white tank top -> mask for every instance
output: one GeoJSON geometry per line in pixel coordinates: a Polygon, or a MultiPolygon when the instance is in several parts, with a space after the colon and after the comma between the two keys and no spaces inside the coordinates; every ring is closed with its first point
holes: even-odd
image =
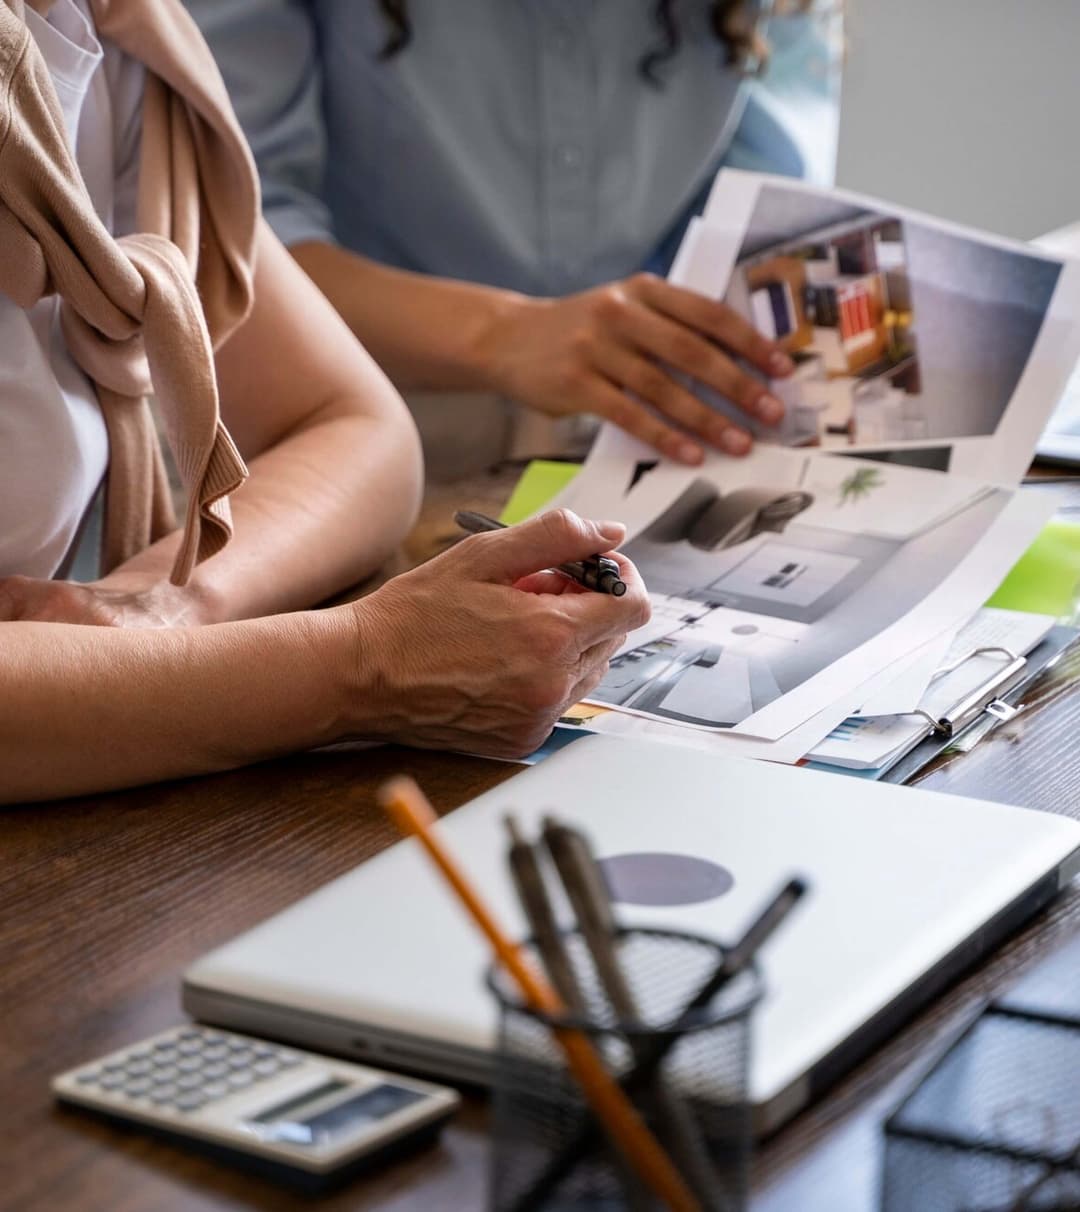
{"type": "MultiPolygon", "coordinates": [[[[57,299],[48,297],[26,312],[0,294],[0,575],[53,576],[64,559],[103,477],[108,457],[105,427],[92,385],[69,357],[60,334],[57,299]]],[[[142,66],[96,38],[86,0],[55,0],[47,21],[27,7],[25,19],[46,61],[62,107],[68,136],[97,213],[116,235],[133,230],[143,79],[142,66]]]]}

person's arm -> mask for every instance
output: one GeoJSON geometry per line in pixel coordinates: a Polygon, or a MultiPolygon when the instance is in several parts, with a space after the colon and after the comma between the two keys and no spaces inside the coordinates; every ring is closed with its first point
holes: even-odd
{"type": "Polygon", "coordinates": [[[623,539],[622,526],[586,522],[557,511],[508,530],[473,537],[366,598],[345,607],[202,627],[151,629],[89,627],[62,623],[0,622],[0,804],[41,800],[226,769],[290,751],[355,737],[515,758],[541,743],[562,710],[594,689],[626,633],[649,619],[648,597],[632,565],[618,557],[628,592],[622,599],[588,591],[541,569],[606,549],[623,539]]]}
{"type": "Polygon", "coordinates": [[[697,464],[703,459],[702,443],[741,456],[752,446],[748,433],[701,402],[671,371],[681,372],[717,390],[749,414],[771,425],[783,418],[783,405],[771,395],[762,379],[739,364],[741,358],[769,377],[784,377],[794,368],[789,357],[730,307],[645,273],[562,298],[541,298],[388,268],[327,241],[294,242],[290,251],[400,388],[495,390],[552,416],[591,412],[618,425],[682,463],[697,464]]]}
{"type": "Polygon", "coordinates": [[[553,416],[589,412],[614,422],[681,462],[700,463],[703,443],[737,455],[748,452],[751,440],[744,431],[700,402],[666,367],[697,377],[767,423],[778,422],[784,410],[758,377],[736,364],[740,357],[771,378],[791,372],[789,359],[729,308],[643,274],[562,299],[545,299],[386,268],[335,244],[329,213],[319,195],[325,152],[318,39],[308,6],[288,0],[184,0],[216,56],[260,171],[265,217],[399,388],[492,390],[553,416]]]}
{"type": "Polygon", "coordinates": [[[231,497],[234,535],[223,551],[196,567],[187,586],[175,587],[167,582],[180,533],[167,537],[101,579],[86,585],[15,578],[0,583],[0,618],[154,626],[219,622],[295,609],[322,601],[374,571],[405,535],[415,519],[422,487],[419,448],[414,426],[398,395],[329,305],[264,225],[258,241],[254,311],[218,354],[217,363],[223,418],[249,464],[250,478],[231,497]]]}

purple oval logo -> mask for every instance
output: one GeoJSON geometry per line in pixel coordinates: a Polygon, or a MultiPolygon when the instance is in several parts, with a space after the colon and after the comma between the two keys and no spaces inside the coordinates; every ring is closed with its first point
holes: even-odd
{"type": "Polygon", "coordinates": [[[653,907],[687,905],[715,899],[727,893],[735,883],[732,873],[722,865],[695,856],[661,852],[642,852],[614,855],[599,861],[613,901],[620,903],[653,907]]]}

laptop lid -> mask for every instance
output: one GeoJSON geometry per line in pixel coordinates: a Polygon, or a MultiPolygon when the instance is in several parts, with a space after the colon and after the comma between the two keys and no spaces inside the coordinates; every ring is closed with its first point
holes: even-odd
{"type": "MultiPolygon", "coordinates": [[[[509,930],[520,937],[528,933],[506,872],[503,815],[510,810],[530,834],[552,812],[586,830],[617,889],[619,918],[624,925],[652,925],[733,939],[781,883],[795,873],[808,879],[811,892],[760,955],[767,991],[753,1026],[751,1090],[761,1131],[776,1127],[986,948],[1048,900],[1078,867],[1080,823],[1032,811],[659,744],[596,736],[583,739],[449,815],[438,826],[509,930]]],[[[185,1007],[198,1018],[446,1077],[483,1081],[494,1045],[495,1008],[481,980],[489,959],[486,947],[414,841],[400,843],[193,965],[185,976],[185,1007]]]]}

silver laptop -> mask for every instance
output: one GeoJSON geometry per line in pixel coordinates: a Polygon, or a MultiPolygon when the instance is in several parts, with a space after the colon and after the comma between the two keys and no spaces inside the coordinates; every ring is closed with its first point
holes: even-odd
{"type": "MultiPolygon", "coordinates": [[[[759,1131],[771,1132],[955,977],[1050,899],[1080,867],[1080,823],[1032,811],[670,746],[595,736],[582,739],[451,814],[438,826],[512,932],[527,934],[505,870],[503,814],[511,809],[529,831],[552,810],[587,831],[616,889],[622,923],[676,927],[731,940],[788,876],[803,875],[812,890],[760,956],[768,993],[755,1014],[750,1083],[759,1131]]],[[[485,947],[414,841],[400,843],[196,963],[185,976],[184,1006],[195,1018],[373,1062],[481,1084],[489,1078],[495,1026],[494,1006],[481,980],[488,958],[485,947]]]]}

